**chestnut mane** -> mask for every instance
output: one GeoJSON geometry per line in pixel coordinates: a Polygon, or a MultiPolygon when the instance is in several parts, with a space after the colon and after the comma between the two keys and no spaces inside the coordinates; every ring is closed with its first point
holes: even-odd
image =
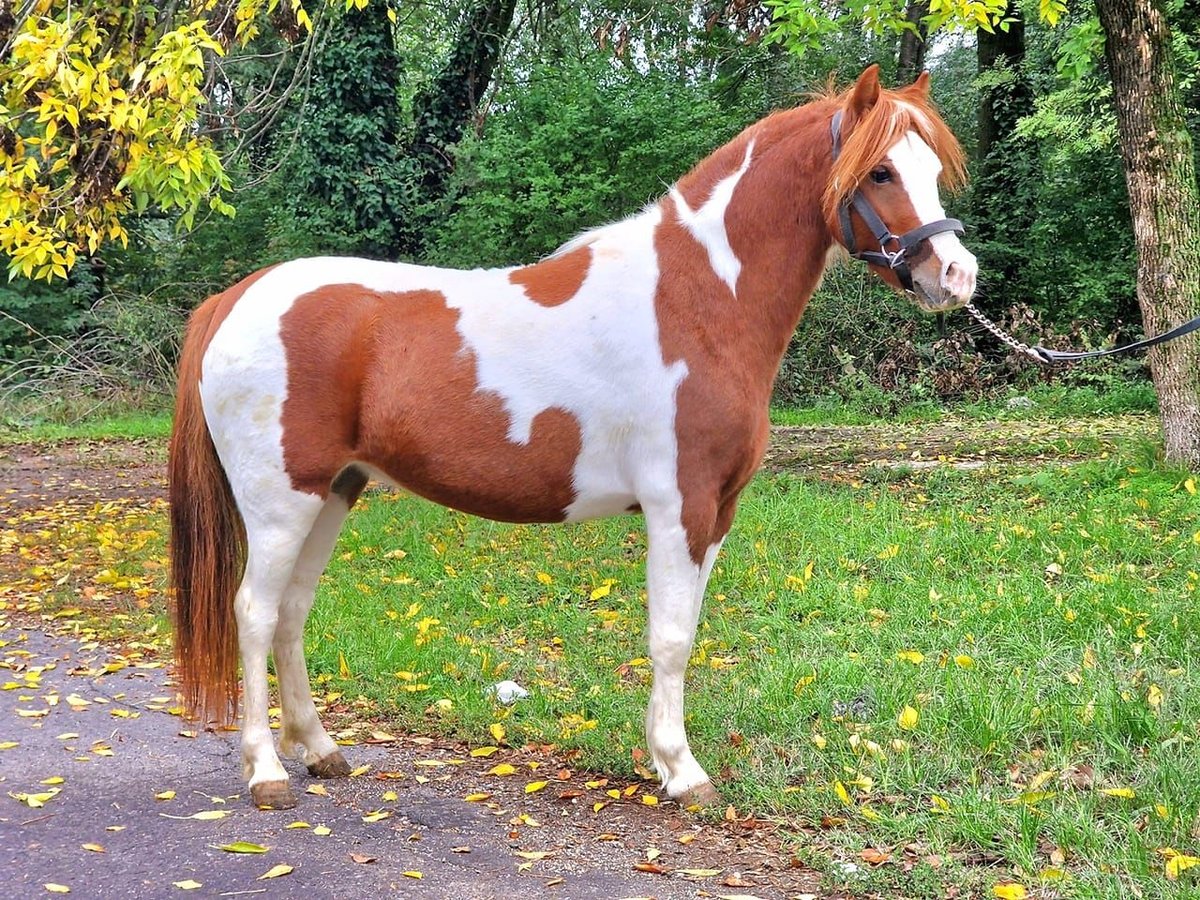
{"type": "Polygon", "coordinates": [[[843,112],[842,150],[832,169],[831,177],[823,198],[825,213],[832,218],[839,207],[907,132],[912,131],[934,151],[943,166],[939,181],[951,190],[962,187],[966,181],[965,156],[960,144],[924,92],[910,89],[896,91],[881,89],[877,101],[862,116],[855,116],[851,107],[852,88],[839,94],[826,94],[824,98],[836,102],[843,112]]]}

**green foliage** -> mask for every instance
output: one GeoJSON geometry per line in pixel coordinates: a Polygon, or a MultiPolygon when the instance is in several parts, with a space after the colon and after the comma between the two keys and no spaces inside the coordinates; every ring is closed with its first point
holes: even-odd
{"type": "Polygon", "coordinates": [[[451,266],[498,265],[531,260],[552,250],[580,230],[623,217],[659,196],[697,161],[757,116],[752,111],[723,108],[708,85],[688,85],[658,72],[643,73],[598,61],[539,66],[530,71],[527,87],[491,117],[482,136],[468,138],[459,146],[457,171],[451,186],[454,198],[431,242],[430,259],[451,266]]]}
{"type": "Polygon", "coordinates": [[[26,359],[32,352],[32,347],[42,335],[57,335],[79,328],[86,319],[88,310],[96,296],[96,276],[91,266],[81,265],[72,269],[66,280],[58,280],[50,284],[21,280],[0,284],[0,362],[26,359]]]}

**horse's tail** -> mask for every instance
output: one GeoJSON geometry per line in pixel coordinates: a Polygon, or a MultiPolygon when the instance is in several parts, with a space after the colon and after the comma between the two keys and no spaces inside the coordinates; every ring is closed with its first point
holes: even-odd
{"type": "Polygon", "coordinates": [[[201,363],[212,332],[218,303],[210,302],[197,309],[190,320],[181,354],[175,413],[169,453],[170,548],[176,668],[185,709],[224,725],[236,716],[238,696],[237,661],[238,644],[233,602],[244,570],[247,541],[244,524],[205,420],[200,395],[201,363]]]}

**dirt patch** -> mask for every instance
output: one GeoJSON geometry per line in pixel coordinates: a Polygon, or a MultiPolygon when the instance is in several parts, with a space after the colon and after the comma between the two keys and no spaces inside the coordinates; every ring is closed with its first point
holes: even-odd
{"type": "MultiPolygon", "coordinates": [[[[939,464],[960,468],[978,468],[980,463],[997,460],[1012,463],[1095,458],[1118,451],[1120,447],[1152,438],[1158,431],[1158,419],[1147,415],[1129,415],[1099,419],[973,422],[959,421],[915,425],[823,426],[774,426],[763,467],[771,472],[822,472],[832,466],[856,467],[881,462],[904,463],[920,461],[919,469],[939,464]]],[[[7,502],[20,509],[69,498],[103,500],[130,498],[155,499],[165,497],[166,442],[148,440],[66,441],[45,444],[21,443],[0,446],[0,479],[7,502]]]]}
{"type": "Polygon", "coordinates": [[[165,497],[166,446],[163,441],[148,440],[67,441],[44,444],[22,444],[0,445],[0,478],[7,506],[17,509],[36,507],[60,500],[156,499],[165,497]]]}
{"type": "Polygon", "coordinates": [[[1099,419],[972,422],[960,421],[915,425],[817,426],[775,426],[764,462],[764,469],[776,472],[819,470],[838,465],[853,467],[882,463],[918,463],[915,468],[928,468],[938,464],[961,469],[973,469],[994,460],[1012,464],[1042,462],[1047,460],[1076,461],[1112,454],[1124,446],[1150,439],[1159,431],[1158,419],[1141,414],[1099,419]]]}

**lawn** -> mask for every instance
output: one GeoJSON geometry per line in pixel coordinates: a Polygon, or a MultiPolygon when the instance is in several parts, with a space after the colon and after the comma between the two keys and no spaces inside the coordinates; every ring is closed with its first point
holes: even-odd
{"type": "MultiPolygon", "coordinates": [[[[1200,502],[1194,477],[1162,466],[1142,447],[1081,464],[1005,459],[983,469],[823,466],[817,474],[763,474],[751,485],[713,576],[688,679],[688,719],[693,749],[738,813],[776,818],[795,833],[795,849],[844,890],[887,897],[1014,896],[1018,883],[1033,897],[1194,897],[1200,868],[1200,667],[1196,664],[1200,622],[1200,502]]],[[[548,743],[579,752],[578,766],[631,775],[644,763],[643,721],[651,670],[645,651],[644,536],[636,517],[567,527],[509,526],[472,519],[399,493],[369,491],[350,519],[322,585],[307,638],[311,670],[323,693],[364,694],[387,726],[493,745],[501,726],[507,743],[548,743]],[[529,698],[499,711],[484,689],[505,678],[528,688],[529,698]]],[[[111,505],[43,515],[35,544],[75,548],[49,558],[25,552],[46,591],[94,544],[92,597],[132,589],[141,606],[161,583],[163,511],[158,505],[111,505]]],[[[25,540],[5,533],[10,550],[25,540]]]]}

